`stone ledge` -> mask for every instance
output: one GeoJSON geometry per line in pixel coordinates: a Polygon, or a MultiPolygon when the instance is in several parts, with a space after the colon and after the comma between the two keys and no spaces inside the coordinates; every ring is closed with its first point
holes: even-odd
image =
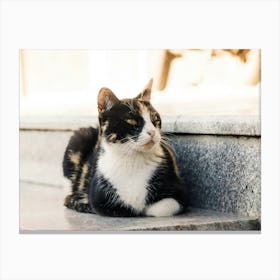
{"type": "Polygon", "coordinates": [[[243,216],[260,217],[261,213],[261,138],[240,136],[241,137],[228,136],[206,135],[178,135],[169,137],[172,145],[177,156],[178,164],[185,182],[189,186],[190,192],[190,201],[194,207],[210,209],[219,211],[239,214],[243,216]]]}
{"type": "MultiPolygon", "coordinates": [[[[257,116],[228,116],[224,115],[214,116],[207,116],[175,115],[166,115],[162,114],[162,128],[163,132],[167,133],[190,134],[205,134],[251,136],[261,136],[260,118],[257,116]]],[[[20,124],[20,130],[74,130],[82,127],[93,126],[97,126],[97,115],[91,116],[44,116],[33,117],[29,116],[21,117],[20,124]]]]}
{"type": "Polygon", "coordinates": [[[67,209],[63,205],[63,200],[65,193],[61,188],[57,188],[25,183],[22,182],[20,186],[20,233],[62,233],[99,232],[115,232],[138,231],[228,231],[246,231],[250,230],[260,231],[260,221],[255,218],[244,217],[237,215],[220,213],[215,211],[192,208],[189,213],[174,217],[152,218],[120,218],[102,217],[97,215],[91,214],[80,213],[67,209]]]}
{"type": "MultiPolygon", "coordinates": [[[[260,85],[252,87],[230,87],[214,85],[192,87],[189,89],[169,89],[159,92],[153,92],[152,97],[152,104],[158,110],[162,117],[163,131],[168,133],[195,134],[209,134],[259,136],[261,135],[260,122],[260,85]]],[[[34,100],[26,98],[21,98],[21,110],[20,129],[38,130],[42,129],[53,130],[71,130],[86,126],[96,126],[98,118],[97,117],[96,95],[91,93],[81,96],[77,101],[63,98],[58,94],[57,98],[52,103],[50,96],[41,97],[34,100]]],[[[127,96],[118,96],[122,98],[127,96]]]]}

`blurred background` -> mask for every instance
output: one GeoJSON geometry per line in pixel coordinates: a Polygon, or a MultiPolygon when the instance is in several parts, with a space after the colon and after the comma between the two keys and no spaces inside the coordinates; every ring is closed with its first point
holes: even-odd
{"type": "Polygon", "coordinates": [[[223,114],[233,110],[237,102],[239,113],[248,114],[256,113],[257,106],[252,104],[258,100],[261,70],[260,63],[260,50],[254,49],[188,49],[170,50],[163,50],[20,50],[20,57],[20,112],[21,116],[83,116],[96,114],[96,99],[99,89],[104,86],[108,87],[119,97],[133,97],[142,89],[150,78],[154,78],[153,92],[157,92],[153,96],[153,101],[157,103],[162,113],[173,114],[179,111],[192,114],[212,114],[211,107],[214,111],[221,110],[223,114]],[[206,102],[208,109],[202,104],[206,102]]]}

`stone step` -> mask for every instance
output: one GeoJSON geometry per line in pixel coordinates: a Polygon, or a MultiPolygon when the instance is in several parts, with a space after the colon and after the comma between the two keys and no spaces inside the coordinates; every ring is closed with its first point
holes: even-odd
{"type": "Polygon", "coordinates": [[[170,136],[171,144],[176,152],[182,176],[190,189],[190,201],[194,207],[203,208],[238,214],[246,216],[260,216],[261,208],[261,137],[256,137],[221,135],[190,135],[178,134],[180,135],[170,136]]]}
{"type": "Polygon", "coordinates": [[[20,233],[65,233],[116,232],[139,231],[175,231],[177,232],[188,231],[254,231],[258,232],[260,229],[260,221],[256,218],[246,217],[234,214],[227,214],[210,210],[191,208],[189,212],[178,216],[157,218],[150,217],[140,218],[119,218],[103,217],[93,214],[80,213],[67,209],[63,205],[63,200],[66,194],[63,188],[44,185],[40,185],[21,182],[20,187],[20,233]]]}
{"type": "MultiPolygon", "coordinates": [[[[236,89],[232,92],[228,92],[226,88],[202,88],[197,92],[159,92],[158,97],[154,96],[153,104],[160,112],[162,119],[162,129],[167,135],[176,153],[181,174],[190,190],[190,202],[192,207],[217,211],[215,215],[221,215],[226,218],[230,216],[221,213],[231,214],[251,219],[260,218],[261,214],[261,137],[260,114],[260,93],[259,86],[249,89],[236,89]]],[[[23,111],[20,120],[20,177],[22,181],[34,183],[38,185],[50,185],[55,188],[61,186],[69,187],[69,181],[62,177],[62,159],[65,148],[73,130],[77,128],[96,125],[97,119],[96,96],[84,107],[76,103],[70,108],[63,103],[57,110],[38,110],[38,103],[34,104],[36,111],[36,116],[32,110],[23,111]]]]}
{"type": "MultiPolygon", "coordinates": [[[[260,216],[261,202],[261,137],[255,135],[251,136],[214,134],[201,134],[173,133],[168,135],[171,144],[175,149],[182,176],[190,189],[190,200],[193,207],[209,209],[246,216],[260,216]]],[[[69,186],[69,181],[62,177],[62,160],[66,145],[73,131],[57,130],[43,130],[33,128],[20,130],[20,179],[24,181],[29,182],[59,186],[69,186]]]]}

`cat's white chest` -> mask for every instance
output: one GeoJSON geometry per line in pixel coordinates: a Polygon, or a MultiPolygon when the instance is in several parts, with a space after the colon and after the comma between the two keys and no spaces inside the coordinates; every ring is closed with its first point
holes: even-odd
{"type": "Polygon", "coordinates": [[[106,149],[104,153],[100,155],[97,166],[98,171],[112,184],[120,198],[123,203],[132,207],[141,212],[145,207],[145,203],[147,194],[147,189],[148,183],[159,164],[154,162],[148,161],[143,156],[135,155],[121,155],[110,149],[106,149]]]}

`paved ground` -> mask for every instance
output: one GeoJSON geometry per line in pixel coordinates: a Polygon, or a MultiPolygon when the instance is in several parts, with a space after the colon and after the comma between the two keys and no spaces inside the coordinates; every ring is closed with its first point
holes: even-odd
{"type": "Polygon", "coordinates": [[[239,217],[241,216],[219,213],[214,211],[198,209],[192,209],[189,213],[175,217],[157,218],[119,218],[101,217],[97,215],[80,213],[67,209],[63,205],[63,200],[66,193],[62,188],[52,186],[31,184],[32,183],[21,182],[20,187],[20,232],[25,233],[52,233],[109,232],[142,231],[142,230],[151,231],[181,231],[185,230],[206,231],[220,231],[229,230],[233,231],[244,230],[254,230],[259,229],[259,222],[253,218],[239,217]]]}

